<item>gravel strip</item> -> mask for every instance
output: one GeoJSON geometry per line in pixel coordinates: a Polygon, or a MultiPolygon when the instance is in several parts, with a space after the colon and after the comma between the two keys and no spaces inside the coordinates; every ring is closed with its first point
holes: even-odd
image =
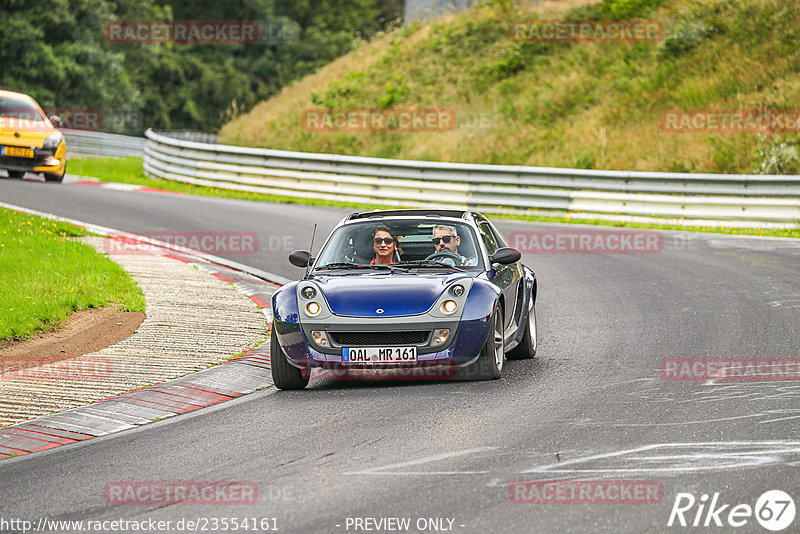
{"type": "MultiPolygon", "coordinates": [[[[186,263],[162,255],[140,254],[111,254],[111,258],[122,266],[138,283],[145,295],[147,316],[134,334],[100,351],[62,361],[56,365],[27,369],[24,376],[0,375],[0,427],[9,426],[49,414],[82,406],[116,395],[199,371],[249,349],[265,339],[268,333],[266,317],[256,304],[232,285],[186,263]]],[[[106,238],[87,237],[82,239],[103,253],[113,249],[105,244],[106,238]]]]}

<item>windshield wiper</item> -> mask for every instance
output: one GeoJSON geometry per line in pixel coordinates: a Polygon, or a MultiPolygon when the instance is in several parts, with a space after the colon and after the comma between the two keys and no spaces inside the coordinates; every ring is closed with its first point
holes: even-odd
{"type": "Polygon", "coordinates": [[[393,272],[401,271],[406,273],[409,272],[408,269],[401,267],[397,267],[396,264],[372,264],[367,267],[374,268],[389,269],[393,272]]]}
{"type": "Polygon", "coordinates": [[[352,262],[334,262],[332,263],[326,264],[319,267],[315,270],[354,269],[388,269],[394,272],[399,271],[408,272],[408,270],[401,267],[397,267],[393,264],[359,264],[352,262]]]}
{"type": "Polygon", "coordinates": [[[370,267],[369,265],[359,264],[351,262],[332,262],[334,263],[329,263],[316,268],[315,270],[337,269],[350,268],[365,268],[370,267]]]}
{"type": "Polygon", "coordinates": [[[464,272],[466,270],[461,267],[440,262],[433,260],[415,260],[411,261],[400,262],[398,265],[403,265],[415,267],[433,267],[449,269],[455,270],[460,272],[464,272]]]}

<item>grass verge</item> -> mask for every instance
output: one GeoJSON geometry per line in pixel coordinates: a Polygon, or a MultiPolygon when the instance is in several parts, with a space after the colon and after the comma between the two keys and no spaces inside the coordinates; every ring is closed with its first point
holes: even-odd
{"type": "Polygon", "coordinates": [[[174,192],[204,196],[283,203],[289,203],[363,209],[372,209],[379,206],[346,202],[341,202],[318,199],[308,199],[224,189],[148,177],[143,172],[143,158],[128,157],[126,158],[98,158],[70,159],[69,164],[70,174],[74,174],[79,176],[99,179],[105,182],[113,182],[139,185],[174,192]]]}
{"type": "MultiPolygon", "coordinates": [[[[70,159],[70,172],[81,176],[98,178],[105,181],[140,185],[170,191],[199,195],[260,201],[336,207],[366,210],[378,208],[392,209],[397,206],[385,206],[374,204],[364,204],[314,199],[307,199],[265,194],[245,192],[189,184],[168,180],[150,178],[144,175],[142,168],[142,158],[126,158],[118,159],[109,158],[105,159],[70,159]]],[[[578,213],[562,217],[547,215],[490,214],[490,218],[545,222],[583,224],[606,226],[649,229],[675,230],[744,235],[800,238],[800,221],[795,229],[729,228],[710,226],[701,227],[665,224],[625,222],[583,217],[578,213]]]]}
{"type": "Polygon", "coordinates": [[[133,279],[116,263],[96,251],[90,246],[69,238],[86,235],[86,231],[72,225],[0,208],[0,322],[0,340],[27,337],[36,332],[50,329],[70,313],[77,310],[103,307],[117,302],[121,311],[145,312],[144,295],[133,279]]]}

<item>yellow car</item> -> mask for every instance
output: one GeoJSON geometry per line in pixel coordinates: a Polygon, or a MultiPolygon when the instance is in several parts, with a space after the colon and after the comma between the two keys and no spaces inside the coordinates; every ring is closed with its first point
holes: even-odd
{"type": "Polygon", "coordinates": [[[0,170],[6,170],[10,178],[22,178],[26,172],[43,173],[46,181],[62,182],[66,169],[66,144],[63,134],[56,128],[60,123],[57,117],[48,118],[34,99],[24,94],[0,90],[0,170]]]}

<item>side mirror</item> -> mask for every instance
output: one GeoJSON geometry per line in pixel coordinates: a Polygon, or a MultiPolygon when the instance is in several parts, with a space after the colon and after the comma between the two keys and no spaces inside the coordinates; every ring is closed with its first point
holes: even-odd
{"type": "Polygon", "coordinates": [[[61,118],[59,116],[55,115],[51,115],[49,118],[50,121],[55,128],[61,128],[62,124],[61,118]]]}
{"type": "Polygon", "coordinates": [[[490,262],[493,264],[509,264],[517,262],[521,259],[521,253],[517,249],[509,247],[504,247],[498,249],[494,254],[490,256],[490,262]]]}
{"type": "Polygon", "coordinates": [[[309,251],[301,250],[292,252],[289,256],[289,262],[293,265],[298,267],[307,268],[311,260],[311,255],[309,251]]]}

